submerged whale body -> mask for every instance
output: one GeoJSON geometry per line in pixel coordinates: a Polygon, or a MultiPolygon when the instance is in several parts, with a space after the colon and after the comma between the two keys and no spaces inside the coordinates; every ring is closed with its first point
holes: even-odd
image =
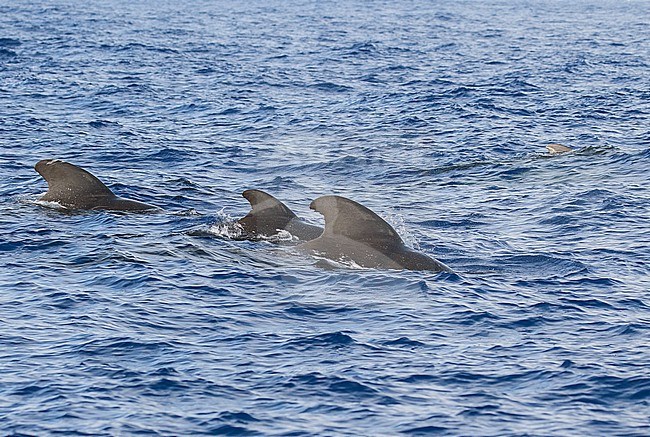
{"type": "Polygon", "coordinates": [[[246,190],[241,195],[248,200],[251,206],[251,211],[237,222],[243,229],[247,236],[255,238],[266,236],[272,236],[283,230],[302,241],[308,241],[316,238],[322,234],[323,229],[317,226],[310,225],[304,222],[300,219],[285,205],[271,195],[260,190],[246,190]]]}
{"type": "Polygon", "coordinates": [[[310,208],[324,215],[325,223],[325,228],[321,236],[311,241],[299,245],[298,249],[337,261],[351,261],[362,267],[375,268],[439,271],[451,271],[446,265],[424,254],[416,252],[406,247],[402,240],[394,229],[379,216],[367,208],[349,199],[339,196],[330,195],[318,198],[310,204],[310,208]]]}
{"type": "Polygon", "coordinates": [[[38,200],[40,201],[55,202],[66,208],[73,209],[104,210],[135,211],[158,209],[154,206],[133,200],[121,198],[117,196],[97,178],[87,171],[72,164],[59,160],[45,160],[39,161],[35,166],[35,170],[48,182],[48,192],[38,200]]]}

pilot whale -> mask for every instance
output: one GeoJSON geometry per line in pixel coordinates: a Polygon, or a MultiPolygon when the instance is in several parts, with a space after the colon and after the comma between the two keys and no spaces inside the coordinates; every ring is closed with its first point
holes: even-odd
{"type": "Polygon", "coordinates": [[[441,262],[421,253],[413,251],[406,246],[393,227],[372,211],[362,205],[344,197],[332,195],[318,197],[310,204],[310,208],[322,214],[325,220],[325,227],[323,233],[317,238],[297,246],[299,250],[337,261],[351,261],[362,267],[373,268],[442,271],[451,272],[451,269],[441,262]]]}
{"type": "Polygon", "coordinates": [[[35,166],[35,170],[48,182],[48,192],[38,200],[40,201],[55,202],[69,209],[107,210],[132,211],[141,211],[157,209],[157,207],[133,200],[121,198],[117,196],[97,178],[87,171],[70,163],[59,160],[47,159],[39,161],[35,166]]]}
{"type": "Polygon", "coordinates": [[[248,200],[251,206],[251,211],[237,222],[243,229],[247,236],[256,238],[262,236],[271,236],[277,234],[280,230],[285,230],[295,237],[302,241],[308,241],[319,237],[322,233],[323,229],[319,227],[308,224],[299,219],[288,207],[271,195],[261,190],[246,190],[241,195],[248,200]]]}
{"type": "Polygon", "coordinates": [[[565,146],[561,144],[553,143],[555,144],[549,144],[545,146],[547,150],[551,155],[555,155],[570,152],[574,150],[569,147],[565,146]]]}

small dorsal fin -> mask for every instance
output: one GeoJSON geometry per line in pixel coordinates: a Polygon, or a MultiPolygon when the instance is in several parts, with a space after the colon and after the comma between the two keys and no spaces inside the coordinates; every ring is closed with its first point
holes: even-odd
{"type": "Polygon", "coordinates": [[[35,166],[35,170],[48,182],[48,191],[41,200],[70,201],[82,196],[88,197],[115,196],[110,189],[105,186],[100,180],[87,171],[72,164],[59,160],[46,160],[39,161],[35,166]]]}
{"type": "Polygon", "coordinates": [[[272,196],[260,190],[246,190],[241,195],[248,200],[251,206],[251,211],[245,216],[237,221],[244,229],[247,233],[266,235],[275,235],[279,229],[283,229],[286,224],[297,217],[287,206],[272,196]]]}
{"type": "Polygon", "coordinates": [[[349,199],[339,196],[329,195],[317,198],[310,204],[310,208],[324,215],[325,223],[323,237],[345,236],[353,240],[368,244],[374,247],[400,245],[404,243],[393,227],[376,214],[367,208],[349,199]]]}
{"type": "Polygon", "coordinates": [[[287,206],[269,194],[260,190],[247,190],[242,193],[242,196],[248,200],[251,206],[251,214],[266,214],[283,215],[289,218],[295,218],[296,216],[287,206]]]}

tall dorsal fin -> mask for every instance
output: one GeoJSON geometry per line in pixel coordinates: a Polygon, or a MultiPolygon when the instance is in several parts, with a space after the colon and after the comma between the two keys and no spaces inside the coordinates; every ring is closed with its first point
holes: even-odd
{"type": "Polygon", "coordinates": [[[110,189],[105,186],[100,180],[87,171],[72,164],[59,160],[46,160],[39,161],[35,166],[35,170],[48,182],[48,192],[40,199],[46,201],[50,200],[66,202],[76,200],[79,196],[90,197],[100,197],[104,196],[111,197],[115,196],[110,189]]]}
{"type": "Polygon", "coordinates": [[[339,196],[330,195],[320,197],[311,202],[310,208],[324,215],[325,227],[322,237],[329,237],[344,236],[353,240],[365,243],[374,247],[383,246],[402,245],[403,241],[392,227],[379,216],[367,208],[349,199],[339,196]]]}

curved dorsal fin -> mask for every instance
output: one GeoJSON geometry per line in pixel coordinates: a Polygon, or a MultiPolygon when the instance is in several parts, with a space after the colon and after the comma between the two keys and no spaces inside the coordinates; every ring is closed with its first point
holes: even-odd
{"type": "Polygon", "coordinates": [[[59,160],[41,160],[35,166],[35,170],[48,182],[48,191],[44,197],[40,200],[51,201],[61,201],[65,202],[74,200],[81,196],[90,197],[115,196],[110,189],[105,186],[102,182],[86,170],[69,163],[59,160]]]}
{"type": "Polygon", "coordinates": [[[272,196],[260,190],[246,190],[241,195],[248,200],[251,206],[251,211],[245,216],[237,221],[246,231],[253,234],[272,235],[276,234],[279,229],[283,229],[286,224],[297,217],[287,206],[272,196]]]}
{"type": "Polygon", "coordinates": [[[329,237],[344,236],[355,241],[363,242],[372,246],[383,246],[400,245],[404,243],[393,227],[376,214],[367,208],[349,199],[339,196],[330,195],[317,198],[310,204],[310,208],[324,215],[325,227],[322,237],[329,237]]]}
{"type": "Polygon", "coordinates": [[[242,193],[242,196],[248,200],[251,206],[251,212],[248,214],[269,214],[286,216],[289,218],[293,218],[297,216],[284,204],[269,194],[260,190],[256,190],[247,190],[242,193]]]}

